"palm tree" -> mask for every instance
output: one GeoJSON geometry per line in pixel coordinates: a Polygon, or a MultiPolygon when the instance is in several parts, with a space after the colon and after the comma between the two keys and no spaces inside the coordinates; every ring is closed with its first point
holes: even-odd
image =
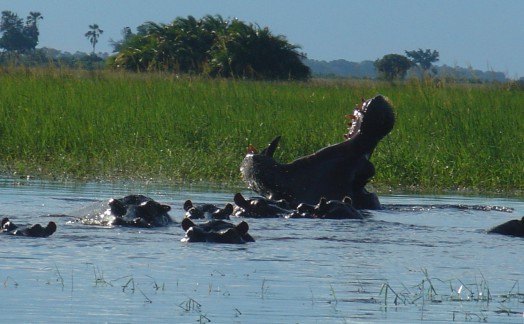
{"type": "Polygon", "coordinates": [[[25,29],[31,43],[30,45],[31,51],[35,48],[38,43],[39,32],[38,27],[38,21],[43,19],[44,17],[40,14],[42,13],[38,12],[31,11],[29,15],[27,16],[26,21],[26,29],[25,29]]]}
{"type": "Polygon", "coordinates": [[[310,69],[301,62],[305,55],[298,53],[299,46],[290,44],[284,36],[280,35],[275,36],[266,28],[261,28],[257,25],[247,24],[238,20],[233,20],[227,29],[227,33],[223,35],[211,50],[211,74],[227,77],[259,79],[278,80],[286,80],[290,79],[301,80],[307,80],[311,73],[310,69]]]}
{"type": "Polygon", "coordinates": [[[85,37],[88,38],[93,47],[93,55],[95,52],[95,48],[97,43],[100,36],[103,33],[103,29],[102,31],[97,24],[91,24],[93,25],[89,25],[90,30],[89,31],[85,33],[85,37]]]}
{"type": "Polygon", "coordinates": [[[26,20],[26,24],[36,29],[38,21],[43,19],[44,17],[40,14],[42,13],[38,12],[31,11],[27,17],[26,20]]]}
{"type": "Polygon", "coordinates": [[[192,15],[185,18],[179,17],[169,24],[159,24],[152,22],[148,22],[138,27],[137,33],[128,38],[111,64],[116,68],[123,68],[135,71],[165,70],[180,73],[202,73],[214,76],[249,78],[255,79],[306,80],[310,77],[311,71],[301,60],[306,56],[298,52],[299,46],[290,44],[284,36],[275,36],[266,28],[261,28],[257,25],[247,24],[237,19],[225,20],[220,16],[209,16],[196,20],[192,15]]]}

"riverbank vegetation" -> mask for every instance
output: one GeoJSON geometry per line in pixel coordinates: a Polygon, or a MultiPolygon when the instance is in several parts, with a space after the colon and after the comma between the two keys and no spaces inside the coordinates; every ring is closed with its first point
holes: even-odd
{"type": "Polygon", "coordinates": [[[465,190],[492,192],[523,193],[524,178],[524,91],[509,84],[469,85],[415,80],[399,83],[341,80],[336,81],[314,80],[307,82],[261,82],[187,77],[160,73],[141,74],[105,71],[89,72],[56,68],[30,69],[4,68],[0,73],[0,168],[4,174],[56,179],[94,180],[99,179],[151,179],[159,181],[204,181],[240,184],[239,166],[249,143],[262,148],[276,135],[282,135],[282,141],[275,155],[278,160],[285,162],[342,140],[346,129],[344,115],[350,113],[361,98],[368,98],[380,93],[389,97],[395,108],[397,119],[394,130],[378,146],[372,158],[378,172],[371,183],[376,189],[465,190]]]}

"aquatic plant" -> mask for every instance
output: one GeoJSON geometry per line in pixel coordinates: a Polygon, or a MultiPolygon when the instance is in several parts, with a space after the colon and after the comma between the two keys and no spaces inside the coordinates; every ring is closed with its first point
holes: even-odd
{"type": "MultiPolygon", "coordinates": [[[[390,284],[387,280],[382,284],[379,292],[379,296],[383,296],[382,305],[387,308],[391,300],[394,306],[405,305],[421,305],[421,316],[423,318],[424,306],[427,301],[433,304],[452,303],[456,302],[461,303],[480,303],[488,308],[490,303],[494,301],[498,302],[498,309],[493,312],[499,314],[523,314],[520,312],[511,310],[507,305],[514,301],[510,299],[517,299],[519,304],[524,301],[524,295],[519,292],[517,280],[508,293],[504,294],[492,295],[486,278],[481,274],[480,279],[476,278],[473,283],[466,283],[460,279],[451,279],[445,280],[438,278],[431,278],[428,273],[427,269],[420,269],[424,277],[420,283],[409,287],[402,283],[399,285],[403,288],[400,290],[390,284]],[[437,288],[434,282],[438,282],[449,286],[450,290],[448,293],[437,292],[437,288]]],[[[451,310],[453,321],[458,315],[463,315],[466,321],[472,319],[484,321],[489,317],[484,308],[481,308],[477,313],[466,309],[460,310],[451,310]]]]}

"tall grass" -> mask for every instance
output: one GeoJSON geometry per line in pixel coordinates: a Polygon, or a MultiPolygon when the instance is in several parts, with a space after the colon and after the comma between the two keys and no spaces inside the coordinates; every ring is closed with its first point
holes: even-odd
{"type": "Polygon", "coordinates": [[[314,81],[306,83],[280,83],[201,79],[158,74],[141,75],[110,72],[88,72],[52,69],[18,70],[11,68],[0,72],[0,162],[4,173],[29,174],[41,177],[62,179],[149,178],[174,181],[195,180],[236,183],[240,181],[238,168],[248,144],[264,147],[275,135],[284,135],[275,158],[286,162],[330,144],[341,141],[346,130],[344,117],[362,97],[366,98],[381,93],[389,97],[395,106],[397,122],[392,133],[380,143],[373,157],[377,171],[374,186],[417,187],[424,189],[471,188],[476,190],[507,191],[523,190],[524,92],[499,86],[472,86],[428,83],[415,81],[400,85],[368,81],[314,81]]]}
{"type": "Polygon", "coordinates": [[[426,189],[454,189],[520,191],[524,190],[524,92],[500,85],[496,86],[452,85],[438,87],[422,83],[412,83],[396,91],[392,91],[391,97],[397,108],[397,122],[394,130],[377,151],[374,160],[379,169],[377,181],[392,185],[417,186],[426,189]]]}

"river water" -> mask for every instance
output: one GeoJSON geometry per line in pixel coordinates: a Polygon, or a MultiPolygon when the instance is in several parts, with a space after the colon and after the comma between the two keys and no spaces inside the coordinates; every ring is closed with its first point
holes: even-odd
{"type": "Polygon", "coordinates": [[[0,178],[0,216],[8,217],[16,223],[46,223],[51,220],[58,223],[58,231],[49,238],[29,238],[0,235],[0,300],[2,304],[1,322],[37,323],[42,322],[69,323],[73,322],[112,323],[148,322],[205,323],[275,323],[464,322],[523,323],[524,301],[524,239],[487,234],[486,229],[511,219],[520,219],[524,214],[524,199],[449,195],[380,195],[381,201],[388,209],[370,212],[367,220],[248,219],[251,234],[257,242],[239,245],[179,242],[184,234],[178,223],[184,215],[183,202],[190,198],[195,203],[214,203],[221,205],[232,201],[234,193],[238,191],[249,197],[254,194],[243,188],[227,188],[205,185],[163,185],[143,183],[69,183],[7,178],[0,178]],[[89,226],[68,222],[88,206],[132,193],[140,193],[172,206],[171,216],[178,222],[171,227],[152,229],[89,226]],[[468,208],[456,208],[457,204],[512,207],[514,212],[486,211],[468,208]]]}

